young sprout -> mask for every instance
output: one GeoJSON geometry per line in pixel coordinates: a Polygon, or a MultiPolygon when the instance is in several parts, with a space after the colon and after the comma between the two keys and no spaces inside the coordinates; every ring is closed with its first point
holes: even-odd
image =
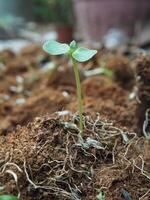
{"type": "Polygon", "coordinates": [[[80,127],[81,137],[83,134],[83,113],[83,109],[81,91],[81,87],[79,74],[78,67],[78,62],[84,62],[89,60],[98,52],[95,50],[91,50],[83,47],[79,47],[78,49],[76,41],[73,40],[69,45],[64,43],[60,43],[56,41],[48,41],[44,43],[43,48],[46,52],[52,55],[59,55],[66,54],[70,57],[72,61],[73,67],[76,83],[77,93],[78,105],[78,109],[80,120],[80,127]]]}
{"type": "Polygon", "coordinates": [[[16,196],[10,195],[0,195],[0,200],[19,200],[16,196]]]}

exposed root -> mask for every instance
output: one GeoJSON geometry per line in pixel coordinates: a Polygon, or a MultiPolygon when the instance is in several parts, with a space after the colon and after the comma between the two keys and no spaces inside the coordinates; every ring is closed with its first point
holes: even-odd
{"type": "Polygon", "coordinates": [[[142,156],[140,155],[135,159],[131,159],[130,161],[127,157],[127,156],[129,149],[131,146],[132,145],[134,144],[134,141],[130,142],[130,143],[127,147],[125,152],[123,156],[123,159],[129,163],[132,167],[132,173],[134,173],[134,168],[138,169],[139,171],[140,169],[141,174],[146,177],[146,178],[150,180],[150,176],[148,172],[144,170],[144,164],[145,162],[142,156]],[[142,162],[141,167],[139,167],[136,163],[136,159],[137,161],[139,157],[140,158],[142,162]]]}
{"type": "Polygon", "coordinates": [[[5,171],[7,166],[12,166],[17,167],[15,168],[19,170],[18,171],[22,173],[22,169],[16,164],[14,163],[8,162],[6,163],[2,166],[1,167],[2,171],[1,169],[1,173],[5,173],[3,172],[5,171]]]}
{"type": "Polygon", "coordinates": [[[150,124],[150,108],[148,108],[145,113],[145,120],[143,124],[143,130],[144,136],[148,139],[150,139],[150,132],[147,132],[146,130],[150,124]]]}
{"type": "MultiPolygon", "coordinates": [[[[28,181],[34,188],[35,189],[39,189],[50,190],[52,193],[52,191],[56,194],[58,195],[59,193],[64,197],[70,198],[74,200],[80,200],[72,193],[70,193],[60,188],[56,187],[49,186],[45,185],[41,185],[42,183],[39,185],[35,184],[29,177],[29,175],[27,171],[26,162],[25,160],[24,163],[24,171],[26,175],[26,177],[28,181]]],[[[55,179],[51,179],[52,181],[56,181],[55,179]]],[[[69,184],[68,185],[71,190],[72,190],[69,184]]]]}
{"type": "Polygon", "coordinates": [[[3,176],[3,174],[7,174],[5,173],[12,175],[15,181],[17,190],[18,191],[18,195],[17,195],[19,199],[20,197],[20,193],[18,181],[18,177],[17,173],[12,170],[8,169],[5,168],[9,167],[9,168],[13,167],[19,171],[21,174],[23,172],[21,168],[16,164],[14,163],[8,162],[4,164],[1,168],[0,176],[3,176]]]}
{"type": "Polygon", "coordinates": [[[149,192],[150,194],[150,188],[146,193],[139,198],[139,200],[141,200],[148,195],[149,192]]]}

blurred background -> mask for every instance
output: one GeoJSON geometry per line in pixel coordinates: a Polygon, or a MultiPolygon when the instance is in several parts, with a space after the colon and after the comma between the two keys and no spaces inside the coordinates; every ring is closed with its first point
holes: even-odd
{"type": "Polygon", "coordinates": [[[48,39],[56,39],[62,42],[69,42],[74,38],[77,40],[94,45],[98,47],[103,45],[111,49],[116,48],[119,46],[131,43],[142,47],[149,46],[150,42],[150,0],[75,0],[0,0],[0,50],[4,48],[11,47],[16,51],[26,44],[33,42],[42,42],[48,39]]]}

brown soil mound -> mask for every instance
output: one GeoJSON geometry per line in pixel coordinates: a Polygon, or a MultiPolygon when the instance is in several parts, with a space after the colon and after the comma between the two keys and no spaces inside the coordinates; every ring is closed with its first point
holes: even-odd
{"type": "Polygon", "coordinates": [[[101,120],[98,115],[95,121],[88,116],[85,117],[85,126],[84,141],[79,141],[78,130],[70,117],[68,122],[55,116],[50,116],[43,118],[38,118],[26,127],[18,128],[17,132],[13,132],[6,136],[0,136],[0,161],[1,165],[0,170],[0,182],[4,189],[2,192],[17,194],[19,192],[22,200],[27,200],[68,199],[80,200],[78,199],[93,200],[102,191],[104,192],[106,199],[111,199],[118,200],[130,198],[134,199],[138,199],[144,195],[143,199],[149,199],[150,193],[148,193],[150,181],[149,172],[150,163],[149,156],[150,144],[144,139],[139,139],[133,134],[128,134],[117,128],[110,122],[101,120]]]}
{"type": "MultiPolygon", "coordinates": [[[[9,131],[13,128],[15,128],[18,124],[21,125],[25,125],[30,122],[37,116],[41,116],[44,114],[52,113],[61,110],[63,110],[65,106],[69,101],[70,100],[66,97],[64,97],[61,91],[57,91],[52,89],[46,89],[48,90],[37,92],[36,92],[33,96],[28,98],[25,104],[21,105],[16,105],[13,109],[10,114],[1,119],[1,123],[0,128],[2,133],[5,133],[9,131]]],[[[9,107],[4,107],[2,108],[9,109],[9,107]]]]}
{"type": "Polygon", "coordinates": [[[119,85],[124,88],[127,89],[131,90],[132,86],[133,88],[134,82],[134,75],[133,71],[131,67],[131,65],[128,58],[124,56],[118,55],[119,56],[113,55],[113,56],[111,55],[106,62],[107,62],[107,64],[108,68],[113,70],[114,74],[114,81],[118,82],[119,85]]]}

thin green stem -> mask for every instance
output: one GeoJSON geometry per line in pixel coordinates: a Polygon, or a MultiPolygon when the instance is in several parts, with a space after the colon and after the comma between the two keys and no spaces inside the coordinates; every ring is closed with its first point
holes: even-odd
{"type": "Polygon", "coordinates": [[[83,134],[83,114],[82,116],[83,110],[82,98],[81,93],[81,87],[79,74],[77,61],[73,58],[72,57],[73,66],[75,77],[77,92],[78,109],[79,113],[80,121],[80,125],[81,137],[83,134]]]}

